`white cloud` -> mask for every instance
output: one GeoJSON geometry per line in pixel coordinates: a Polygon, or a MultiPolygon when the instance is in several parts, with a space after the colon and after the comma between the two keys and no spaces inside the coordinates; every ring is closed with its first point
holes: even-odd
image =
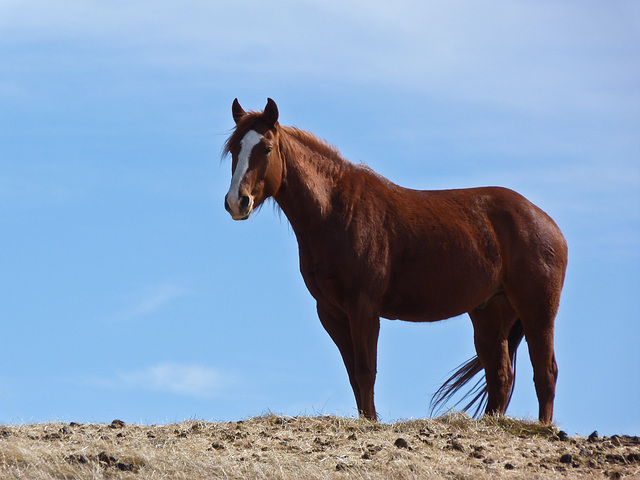
{"type": "Polygon", "coordinates": [[[200,365],[173,363],[168,362],[129,372],[118,373],[116,380],[108,382],[113,387],[136,388],[193,397],[206,398],[214,396],[228,383],[219,372],[214,369],[200,365]]]}
{"type": "Polygon", "coordinates": [[[167,305],[172,302],[191,293],[191,291],[181,286],[172,284],[161,284],[146,291],[139,295],[132,301],[130,306],[109,317],[108,321],[115,322],[121,322],[134,320],[142,317],[146,317],[158,312],[167,305]]]}

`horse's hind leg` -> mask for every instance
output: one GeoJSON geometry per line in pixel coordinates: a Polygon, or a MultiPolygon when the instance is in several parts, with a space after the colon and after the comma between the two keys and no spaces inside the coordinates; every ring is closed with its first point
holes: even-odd
{"type": "Polygon", "coordinates": [[[558,370],[555,358],[554,347],[554,324],[555,312],[535,315],[529,318],[524,314],[522,320],[534,374],[534,382],[539,404],[539,421],[546,424],[551,424],[553,416],[553,407],[558,370]]]}
{"type": "Polygon", "coordinates": [[[478,358],[484,368],[488,395],[486,410],[487,414],[498,413],[503,414],[507,408],[514,379],[514,372],[509,353],[508,337],[511,328],[517,320],[517,315],[504,293],[499,293],[494,296],[482,307],[469,312],[474,328],[474,341],[478,358]]]}
{"type": "MultiPolygon", "coordinates": [[[[562,276],[555,280],[551,279],[536,284],[546,286],[538,288],[533,282],[520,282],[514,293],[509,293],[511,301],[521,319],[534,373],[534,382],[539,404],[539,421],[546,424],[551,424],[553,416],[553,406],[558,369],[555,358],[554,347],[554,323],[559,303],[560,291],[562,287],[562,276]]],[[[505,284],[505,289],[509,288],[505,284]]]]}

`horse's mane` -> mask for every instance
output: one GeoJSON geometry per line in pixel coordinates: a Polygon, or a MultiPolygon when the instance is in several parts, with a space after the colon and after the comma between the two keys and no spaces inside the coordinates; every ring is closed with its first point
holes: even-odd
{"type": "Polygon", "coordinates": [[[348,160],[344,158],[337,148],[324,140],[307,131],[294,127],[289,127],[281,126],[280,128],[283,133],[292,137],[305,146],[327,158],[328,158],[340,164],[352,164],[348,160]]]}
{"type": "Polygon", "coordinates": [[[389,188],[394,189],[398,188],[398,186],[372,169],[364,163],[355,164],[344,157],[335,146],[307,131],[302,130],[295,127],[281,127],[279,128],[286,134],[294,138],[299,142],[311,150],[318,153],[325,158],[330,160],[334,171],[353,171],[375,178],[389,188]]]}
{"type": "MultiPolygon", "coordinates": [[[[395,189],[397,186],[384,177],[377,173],[364,163],[354,164],[344,157],[335,146],[320,138],[310,132],[294,127],[284,126],[277,124],[277,128],[281,131],[281,140],[285,145],[295,149],[296,148],[288,137],[292,138],[305,147],[319,154],[330,161],[336,169],[343,170],[355,169],[375,177],[388,186],[395,189]]],[[[223,146],[222,157],[223,159],[229,154],[231,149],[237,148],[242,139],[251,130],[259,123],[262,117],[262,112],[249,111],[246,116],[242,118],[228,139],[223,146]]]]}
{"type": "MultiPolygon", "coordinates": [[[[278,125],[278,127],[285,136],[285,141],[287,135],[292,137],[305,146],[314,151],[341,164],[350,164],[350,162],[343,157],[336,147],[321,139],[309,132],[295,127],[290,127],[278,125]]],[[[247,133],[254,128],[261,118],[262,112],[249,111],[241,120],[223,146],[222,155],[223,158],[229,154],[232,148],[236,148],[247,133]]]]}

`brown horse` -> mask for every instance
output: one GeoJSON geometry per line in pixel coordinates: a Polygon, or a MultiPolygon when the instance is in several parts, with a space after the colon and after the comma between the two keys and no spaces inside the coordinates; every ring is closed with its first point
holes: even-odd
{"type": "Polygon", "coordinates": [[[277,104],[269,98],[263,112],[245,112],[236,99],[231,109],[237,127],[225,144],[224,153],[232,156],[232,180],[224,205],[235,221],[245,219],[269,197],[273,197],[290,222],[299,244],[300,269],[307,287],[317,302],[317,316],[341,353],[361,416],[375,420],[374,390],[380,317],[417,322],[433,322],[468,312],[472,320],[477,356],[469,361],[438,390],[435,401],[444,401],[484,368],[486,385],[478,385],[473,402],[486,400],[486,413],[504,413],[510,400],[514,379],[512,360],[523,335],[527,341],[533,369],[541,422],[551,423],[558,368],[554,356],[554,326],[567,264],[567,244],[559,229],[550,217],[516,192],[496,187],[435,191],[416,191],[397,186],[365,166],[350,163],[334,148],[306,131],[279,125],[277,104]]]}

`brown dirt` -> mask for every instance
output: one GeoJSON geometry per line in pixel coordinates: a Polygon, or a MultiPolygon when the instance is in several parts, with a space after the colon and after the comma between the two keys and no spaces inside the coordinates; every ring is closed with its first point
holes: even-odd
{"type": "Polygon", "coordinates": [[[519,479],[564,478],[572,479],[640,478],[640,441],[639,437],[619,436],[596,438],[569,437],[555,428],[504,417],[489,417],[476,421],[463,414],[456,413],[435,419],[400,422],[392,424],[371,423],[365,420],[329,416],[315,417],[286,417],[270,415],[237,422],[213,423],[194,421],[159,426],[127,425],[119,421],[108,424],[36,424],[0,427],[0,478],[5,479],[288,479],[519,479]]]}

